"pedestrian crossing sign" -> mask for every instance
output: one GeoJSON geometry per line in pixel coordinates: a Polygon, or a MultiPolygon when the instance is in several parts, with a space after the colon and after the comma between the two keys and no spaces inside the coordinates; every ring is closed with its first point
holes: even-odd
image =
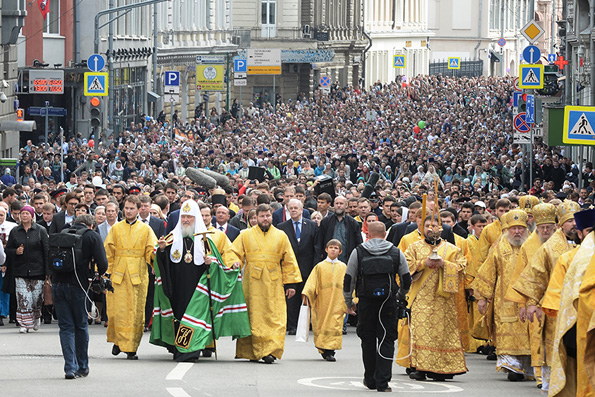
{"type": "Polygon", "coordinates": [[[393,67],[396,68],[405,68],[406,66],[406,55],[394,55],[393,60],[393,67]]]}
{"type": "Polygon", "coordinates": [[[591,145],[595,145],[595,106],[566,106],[564,113],[564,125],[563,142],[568,144],[591,145]]]}
{"type": "Polygon", "coordinates": [[[84,74],[84,96],[108,96],[108,73],[94,72],[88,72],[84,74]]]}
{"type": "Polygon", "coordinates": [[[460,69],[461,66],[460,57],[449,57],[448,60],[448,69],[460,69]]]}
{"type": "Polygon", "coordinates": [[[520,65],[519,80],[519,88],[524,89],[540,89],[544,87],[544,66],[541,64],[524,64],[520,65]]]}

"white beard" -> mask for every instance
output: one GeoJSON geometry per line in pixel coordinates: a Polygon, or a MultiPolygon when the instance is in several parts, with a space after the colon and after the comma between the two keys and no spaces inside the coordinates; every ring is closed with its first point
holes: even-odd
{"type": "Polygon", "coordinates": [[[508,234],[506,234],[506,237],[509,242],[511,246],[518,247],[522,246],[522,245],[527,239],[527,233],[524,233],[520,241],[521,242],[516,241],[508,234]]]}
{"type": "Polygon", "coordinates": [[[184,238],[188,237],[192,237],[194,234],[195,229],[194,225],[187,225],[189,226],[182,225],[181,229],[182,233],[182,237],[184,238]]]}

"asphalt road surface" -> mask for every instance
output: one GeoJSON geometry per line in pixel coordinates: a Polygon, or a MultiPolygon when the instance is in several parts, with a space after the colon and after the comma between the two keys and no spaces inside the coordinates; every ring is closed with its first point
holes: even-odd
{"type": "MultiPolygon", "coordinates": [[[[111,344],[106,343],[105,328],[101,325],[90,325],[90,375],[86,378],[65,381],[57,324],[43,325],[36,334],[19,334],[15,326],[5,321],[5,326],[0,328],[0,393],[4,396],[37,396],[41,395],[62,396],[86,395],[149,396],[274,396],[361,395],[374,393],[362,385],[363,371],[359,338],[355,334],[355,328],[349,327],[343,341],[343,350],[337,351],[335,363],[323,361],[313,345],[311,335],[309,343],[297,343],[294,336],[287,336],[283,359],[271,365],[234,359],[235,343],[229,337],[218,342],[218,358],[202,358],[196,363],[176,363],[165,349],[148,344],[149,334],[145,333],[138,352],[139,361],[127,361],[124,354],[117,357],[111,355],[111,344]]],[[[468,373],[446,382],[425,381],[421,382],[410,380],[402,368],[393,364],[392,392],[413,396],[423,396],[447,393],[454,396],[541,396],[533,380],[513,383],[506,380],[506,374],[495,372],[495,361],[487,361],[483,355],[467,355],[468,373]]]]}

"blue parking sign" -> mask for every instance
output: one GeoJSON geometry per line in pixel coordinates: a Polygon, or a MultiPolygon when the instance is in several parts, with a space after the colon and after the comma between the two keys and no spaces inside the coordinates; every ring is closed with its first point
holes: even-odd
{"type": "Polygon", "coordinates": [[[178,71],[165,71],[165,86],[179,86],[180,84],[180,72],[178,71]]]}
{"type": "Polygon", "coordinates": [[[234,62],[234,73],[247,73],[247,60],[243,59],[235,59],[234,62]]]}

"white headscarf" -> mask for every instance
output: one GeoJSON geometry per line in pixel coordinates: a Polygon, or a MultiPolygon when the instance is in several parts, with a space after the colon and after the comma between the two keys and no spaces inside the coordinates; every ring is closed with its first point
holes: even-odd
{"type": "MultiPolygon", "coordinates": [[[[179,219],[177,224],[173,231],[173,243],[170,252],[170,258],[173,263],[178,263],[183,259],[184,245],[182,233],[182,228],[181,215],[187,215],[194,216],[195,220],[195,228],[194,233],[204,232],[208,231],[204,224],[198,204],[193,200],[188,200],[183,203],[179,213],[179,219]]],[[[194,264],[198,266],[204,265],[204,257],[203,236],[194,236],[193,258],[194,264]]]]}

